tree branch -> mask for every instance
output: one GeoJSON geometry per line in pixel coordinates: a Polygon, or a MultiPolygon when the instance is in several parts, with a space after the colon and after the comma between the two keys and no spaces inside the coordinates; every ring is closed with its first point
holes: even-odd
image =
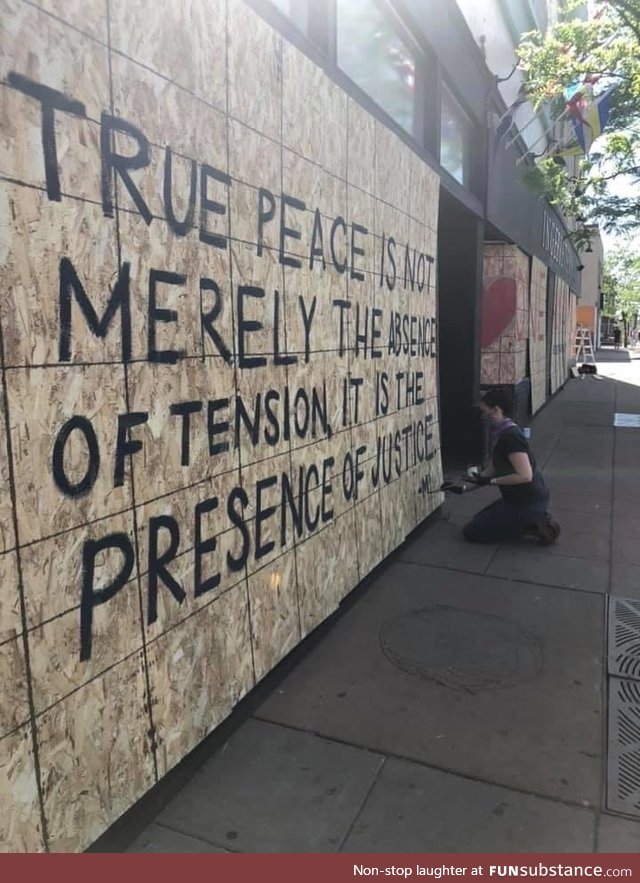
{"type": "Polygon", "coordinates": [[[633,21],[634,10],[630,7],[628,0],[612,0],[611,5],[618,13],[623,21],[633,33],[638,41],[640,42],[640,23],[636,17],[633,21]]]}

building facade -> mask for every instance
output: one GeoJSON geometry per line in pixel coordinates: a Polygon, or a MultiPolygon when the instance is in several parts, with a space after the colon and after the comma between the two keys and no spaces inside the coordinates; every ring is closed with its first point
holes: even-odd
{"type": "Polygon", "coordinates": [[[507,106],[460,9],[452,2],[189,0],[179,4],[116,0],[1,0],[0,169],[2,248],[0,447],[0,674],[0,843],[3,849],[73,851],[86,848],[228,716],[240,699],[340,604],[343,598],[441,504],[442,464],[481,456],[484,436],[472,410],[482,385],[509,384],[525,411],[537,410],[566,379],[568,339],[579,285],[578,261],[561,218],[526,188],[519,171],[526,142],[501,140],[493,121],[507,106]]]}
{"type": "Polygon", "coordinates": [[[581,253],[581,260],[584,267],[582,274],[582,288],[577,313],[577,323],[589,329],[594,346],[599,347],[601,343],[601,292],[604,252],[601,236],[597,228],[593,228],[590,243],[581,253]]]}

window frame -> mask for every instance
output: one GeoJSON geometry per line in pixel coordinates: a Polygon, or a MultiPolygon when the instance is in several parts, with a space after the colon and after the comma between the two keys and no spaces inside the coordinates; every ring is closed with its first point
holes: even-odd
{"type": "Polygon", "coordinates": [[[438,158],[441,169],[461,186],[474,193],[474,152],[472,148],[474,140],[474,132],[477,128],[472,118],[466,111],[447,82],[442,78],[440,92],[438,158]],[[459,120],[463,123],[464,128],[463,173],[461,182],[442,163],[442,115],[445,101],[450,105],[459,120]]]}
{"type": "Polygon", "coordinates": [[[368,0],[379,12],[385,24],[407,49],[414,60],[414,79],[412,121],[411,130],[404,127],[379,101],[352,78],[348,72],[340,65],[338,57],[338,0],[323,0],[331,8],[332,44],[332,59],[336,69],[354,88],[367,97],[383,115],[393,122],[394,129],[399,129],[423,148],[424,112],[420,99],[424,92],[425,79],[425,53],[393,6],[386,0],[368,0]]]}

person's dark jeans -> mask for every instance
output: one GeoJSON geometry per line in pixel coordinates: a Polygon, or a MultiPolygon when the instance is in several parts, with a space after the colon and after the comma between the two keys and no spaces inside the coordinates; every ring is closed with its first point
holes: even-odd
{"type": "Polygon", "coordinates": [[[518,507],[507,503],[503,500],[499,499],[476,514],[472,520],[464,527],[463,532],[466,539],[471,542],[480,543],[496,543],[515,540],[522,536],[524,530],[536,520],[544,515],[546,510],[545,506],[527,507],[518,507]]]}

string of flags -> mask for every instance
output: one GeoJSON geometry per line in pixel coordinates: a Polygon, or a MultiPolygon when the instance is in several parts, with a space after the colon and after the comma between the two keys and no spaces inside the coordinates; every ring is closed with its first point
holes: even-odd
{"type": "MultiPolygon", "coordinates": [[[[618,83],[610,77],[603,81],[599,75],[583,75],[564,90],[564,106],[557,116],[553,119],[539,138],[529,146],[529,155],[537,159],[546,156],[562,158],[566,156],[587,155],[596,139],[604,132],[608,122],[610,109],[610,96],[618,83]],[[565,117],[570,121],[572,133],[569,143],[561,144],[553,137],[557,126],[565,117]],[[539,153],[531,153],[543,141],[545,146],[539,153]]],[[[508,147],[516,141],[522,132],[538,119],[535,112],[525,125],[518,127],[514,134],[515,116],[518,109],[529,101],[524,82],[515,99],[497,120],[496,125],[497,143],[508,147]]],[[[609,8],[609,0],[594,3],[591,20],[599,20],[609,8]]],[[[517,64],[507,77],[496,79],[496,83],[503,82],[511,78],[517,68],[517,64]]],[[[615,39],[617,35],[611,34],[604,45],[615,39]]],[[[523,156],[518,162],[524,161],[523,156]]]]}
{"type": "MultiPolygon", "coordinates": [[[[594,87],[600,79],[596,76],[586,76],[572,84],[564,90],[564,107],[533,145],[529,145],[532,151],[543,139],[549,143],[540,153],[534,154],[537,159],[546,155],[561,157],[588,154],[594,142],[604,131],[607,125],[610,111],[610,96],[616,84],[606,86],[596,93],[594,87]],[[551,139],[550,135],[557,125],[565,117],[571,122],[572,137],[569,143],[562,145],[551,139]]],[[[496,129],[497,141],[508,147],[516,141],[522,131],[538,118],[534,115],[524,127],[520,127],[511,138],[506,140],[514,125],[514,116],[518,108],[529,100],[523,83],[515,100],[497,120],[496,129]]]]}

